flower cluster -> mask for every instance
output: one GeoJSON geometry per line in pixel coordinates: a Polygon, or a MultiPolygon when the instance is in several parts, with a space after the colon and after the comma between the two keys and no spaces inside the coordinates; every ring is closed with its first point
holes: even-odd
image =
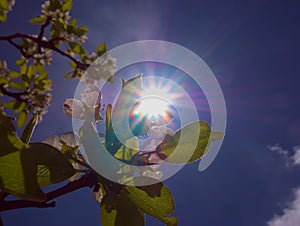
{"type": "Polygon", "coordinates": [[[87,74],[86,72],[82,78],[82,82],[86,85],[88,86],[93,85],[97,86],[100,82],[107,81],[111,81],[115,74],[117,70],[116,59],[114,58],[108,53],[105,54],[100,57],[98,57],[96,53],[92,53],[90,57],[91,57],[91,60],[93,63],[89,69],[89,70],[87,74]]]}
{"type": "Polygon", "coordinates": [[[53,21],[57,21],[61,20],[67,23],[67,21],[71,18],[69,14],[69,11],[62,11],[59,7],[54,5],[53,2],[51,5],[50,1],[45,1],[43,5],[42,3],[41,10],[42,14],[41,16],[48,19],[50,16],[53,21]]]}
{"type": "Polygon", "coordinates": [[[63,111],[67,116],[79,119],[86,120],[90,119],[92,121],[96,121],[101,120],[103,119],[100,113],[101,105],[101,93],[99,89],[95,86],[89,86],[82,92],[81,93],[81,100],[75,99],[69,99],[65,100],[63,107],[63,111]]]}
{"type": "Polygon", "coordinates": [[[52,98],[52,94],[48,93],[41,93],[36,90],[32,90],[32,91],[28,93],[29,94],[23,96],[27,104],[27,107],[28,111],[34,114],[36,114],[36,113],[41,116],[47,113],[50,102],[52,98]]]}
{"type": "MultiPolygon", "coordinates": [[[[48,64],[49,66],[52,62],[52,50],[39,46],[39,41],[34,41],[38,39],[38,36],[33,34],[29,36],[32,38],[25,38],[21,39],[21,43],[23,48],[24,53],[26,53],[24,57],[28,58],[31,57],[33,58],[34,63],[42,64],[43,65],[48,64]]],[[[46,42],[48,38],[44,37],[42,39],[43,42],[46,42]]]]}
{"type": "Polygon", "coordinates": [[[0,61],[0,78],[7,78],[8,76],[9,70],[7,69],[7,65],[6,61],[0,61]]]}
{"type": "Polygon", "coordinates": [[[163,175],[162,171],[158,171],[158,168],[163,164],[164,160],[160,158],[160,157],[156,151],[155,151],[157,147],[163,140],[166,135],[174,136],[174,131],[170,129],[165,126],[157,126],[157,125],[151,127],[149,132],[150,136],[141,147],[141,153],[145,153],[146,159],[147,157],[148,162],[154,164],[143,168],[144,169],[139,173],[143,176],[150,177],[159,180],[163,177],[163,175]]]}

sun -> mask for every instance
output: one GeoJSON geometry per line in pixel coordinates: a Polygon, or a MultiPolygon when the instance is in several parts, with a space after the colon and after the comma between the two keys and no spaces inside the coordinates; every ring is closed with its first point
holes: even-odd
{"type": "Polygon", "coordinates": [[[142,98],[139,103],[138,107],[135,109],[134,114],[137,115],[146,115],[149,119],[161,116],[163,116],[169,108],[169,104],[166,100],[161,97],[154,95],[150,95],[152,96],[147,96],[142,98]]]}
{"type": "Polygon", "coordinates": [[[152,85],[143,90],[141,94],[141,99],[140,99],[138,104],[134,111],[134,115],[137,116],[145,116],[150,119],[152,119],[165,116],[169,110],[171,106],[170,105],[170,94],[164,89],[152,85]]]}

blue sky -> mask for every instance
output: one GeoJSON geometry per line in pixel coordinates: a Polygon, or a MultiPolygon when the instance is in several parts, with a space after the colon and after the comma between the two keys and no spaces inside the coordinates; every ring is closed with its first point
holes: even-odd
{"type": "MultiPolygon", "coordinates": [[[[75,1],[71,15],[77,19],[79,24],[88,26],[90,30],[86,47],[91,50],[100,42],[106,41],[109,49],[128,42],[146,39],[157,39],[176,43],[188,48],[200,56],[208,65],[216,76],[224,93],[228,115],[226,136],[221,150],[213,164],[204,172],[198,172],[198,163],[187,165],[177,175],[165,181],[175,197],[176,207],[175,213],[179,218],[179,225],[227,226],[295,226],[300,220],[300,181],[299,176],[300,166],[297,161],[300,141],[300,107],[299,103],[300,93],[299,85],[300,17],[299,10],[300,4],[296,1],[241,1],[233,0],[223,1],[219,0],[205,1],[136,1],[103,1],[89,0],[75,1]]],[[[57,199],[57,207],[52,209],[29,209],[10,211],[1,215],[6,226],[42,225],[47,226],[78,225],[99,225],[99,204],[93,200],[92,194],[87,188],[57,199]]],[[[51,108],[43,123],[39,125],[34,139],[41,140],[52,134],[58,134],[72,130],[71,120],[63,115],[61,108],[64,99],[72,97],[77,82],[66,82],[62,77],[67,70],[65,61],[58,57],[54,62],[55,66],[49,70],[53,79],[54,100],[51,108]]],[[[36,32],[37,27],[28,25],[27,21],[31,16],[39,15],[40,9],[39,1],[16,1],[15,9],[9,15],[9,23],[0,25],[0,36],[18,31],[25,32],[36,32]]],[[[0,59],[10,62],[17,57],[17,52],[0,42],[0,59]]],[[[159,221],[149,217],[147,226],[162,225],[159,221]]]]}

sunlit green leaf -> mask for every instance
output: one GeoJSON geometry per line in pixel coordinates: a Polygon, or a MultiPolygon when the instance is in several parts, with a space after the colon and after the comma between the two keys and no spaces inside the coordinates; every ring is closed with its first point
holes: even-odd
{"type": "Polygon", "coordinates": [[[9,72],[9,77],[14,79],[19,77],[21,75],[19,73],[12,71],[9,72]]]}
{"type": "Polygon", "coordinates": [[[17,118],[17,126],[20,128],[22,128],[25,124],[27,121],[28,117],[28,113],[26,111],[22,111],[22,113],[21,111],[17,118]]]}
{"type": "Polygon", "coordinates": [[[3,84],[8,84],[9,82],[9,80],[8,79],[4,77],[0,77],[0,84],[5,85],[3,84]]]}
{"type": "Polygon", "coordinates": [[[5,191],[18,197],[25,198],[31,200],[43,201],[46,197],[39,187],[36,180],[36,174],[31,170],[34,170],[34,166],[28,161],[23,159],[21,155],[22,151],[17,151],[0,157],[0,188],[5,191]]]}
{"type": "Polygon", "coordinates": [[[64,0],[62,4],[62,11],[65,11],[63,12],[69,11],[72,7],[72,0],[64,0]]]}
{"type": "Polygon", "coordinates": [[[100,56],[103,54],[107,51],[106,46],[106,42],[103,42],[101,43],[97,46],[96,51],[97,55],[100,56]]]}
{"type": "Polygon", "coordinates": [[[13,109],[14,106],[16,102],[16,100],[12,100],[4,104],[5,109],[6,108],[13,109]]]}
{"type": "Polygon", "coordinates": [[[82,26],[78,28],[75,33],[76,33],[77,36],[80,36],[85,35],[88,31],[88,27],[84,26],[82,26]]]}
{"type": "Polygon", "coordinates": [[[24,83],[19,82],[11,81],[10,84],[11,87],[19,90],[23,90],[24,86],[24,83]]]}
{"type": "Polygon", "coordinates": [[[72,62],[71,60],[70,65],[72,68],[76,68],[77,66],[75,62],[73,60],[72,62]]]}
{"type": "Polygon", "coordinates": [[[2,10],[0,10],[0,21],[5,22],[7,21],[7,13],[2,10]]]}
{"type": "Polygon", "coordinates": [[[79,54],[81,50],[81,45],[79,43],[75,42],[69,42],[69,45],[72,51],[75,53],[79,54]]]}
{"type": "Polygon", "coordinates": [[[38,16],[36,17],[32,18],[28,21],[32,24],[41,24],[46,22],[46,18],[45,17],[38,16]]]}
{"type": "Polygon", "coordinates": [[[138,182],[138,180],[150,180],[155,184],[144,186],[137,186],[139,187],[131,186],[126,186],[126,189],[129,193],[128,197],[141,211],[159,219],[164,223],[170,225],[174,224],[174,217],[169,218],[169,215],[173,212],[175,207],[173,198],[171,193],[167,187],[160,182],[154,180],[150,178],[135,178],[133,182],[138,182]]]}
{"type": "Polygon", "coordinates": [[[135,137],[128,139],[122,147],[116,152],[114,156],[119,159],[122,160],[127,160],[127,161],[131,160],[134,155],[138,152],[138,141],[136,137],[135,137]]]}
{"type": "Polygon", "coordinates": [[[167,135],[164,140],[157,148],[157,150],[161,158],[169,157],[166,160],[167,162],[175,164],[184,164],[195,161],[202,157],[208,151],[209,145],[213,140],[222,139],[224,133],[218,132],[212,132],[208,123],[204,121],[199,121],[190,124],[176,131],[175,135],[171,136],[167,135]],[[218,137],[214,135],[219,134],[218,137]],[[199,134],[199,136],[196,135],[199,134]]]}
{"type": "Polygon", "coordinates": [[[26,103],[25,102],[17,101],[16,101],[13,108],[14,108],[14,112],[17,113],[19,113],[24,110],[25,106],[26,108],[26,103]]]}
{"type": "Polygon", "coordinates": [[[19,197],[23,197],[27,199],[41,201],[45,200],[46,196],[39,187],[62,182],[75,174],[75,171],[66,157],[62,153],[52,146],[42,143],[31,143],[29,147],[25,150],[17,150],[11,153],[9,153],[0,157],[0,188],[5,191],[19,197]]]}
{"type": "Polygon", "coordinates": [[[7,10],[9,9],[8,1],[6,0],[0,0],[0,8],[7,10]]]}
{"type": "Polygon", "coordinates": [[[1,142],[0,149],[0,157],[9,153],[11,153],[19,150],[23,148],[24,147],[24,143],[18,138],[17,134],[12,122],[13,118],[10,117],[6,115],[4,111],[0,109],[0,128],[1,126],[0,133],[0,138],[1,142]]]}
{"type": "Polygon", "coordinates": [[[26,63],[26,59],[24,58],[22,58],[16,61],[16,65],[19,67],[25,64],[26,63]]]}

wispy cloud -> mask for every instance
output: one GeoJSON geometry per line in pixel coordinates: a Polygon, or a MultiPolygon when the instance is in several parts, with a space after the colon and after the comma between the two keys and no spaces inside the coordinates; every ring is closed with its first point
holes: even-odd
{"type": "Polygon", "coordinates": [[[278,145],[280,144],[276,144],[272,146],[270,145],[267,146],[269,150],[276,152],[283,155],[287,155],[288,154],[288,150],[284,149],[280,146],[278,145]]]}
{"type": "MultiPolygon", "coordinates": [[[[294,190],[294,200],[290,203],[286,206],[288,207],[283,208],[283,214],[281,215],[276,215],[270,220],[267,223],[268,226],[294,226],[299,225],[300,219],[300,187],[299,187],[294,190]]],[[[300,165],[300,145],[298,145],[294,147],[292,153],[294,153],[290,156],[288,155],[289,151],[288,151],[277,144],[272,146],[268,146],[268,149],[277,153],[283,155],[287,158],[288,163],[287,166],[295,166],[299,167],[300,165]]]]}
{"type": "Polygon", "coordinates": [[[288,207],[283,210],[283,214],[281,215],[280,216],[276,215],[268,222],[268,226],[294,226],[299,225],[300,219],[300,188],[297,188],[295,191],[295,196],[294,200],[288,207]]]}
{"type": "Polygon", "coordinates": [[[286,157],[287,162],[287,166],[300,166],[300,145],[294,146],[292,150],[293,151],[287,151],[289,150],[285,149],[278,144],[274,144],[276,145],[269,145],[267,146],[269,150],[270,150],[286,157]],[[291,153],[292,155],[288,154],[291,153]]]}
{"type": "Polygon", "coordinates": [[[292,162],[293,160],[294,165],[300,165],[300,145],[296,146],[293,148],[294,154],[292,157],[292,162]]]}

